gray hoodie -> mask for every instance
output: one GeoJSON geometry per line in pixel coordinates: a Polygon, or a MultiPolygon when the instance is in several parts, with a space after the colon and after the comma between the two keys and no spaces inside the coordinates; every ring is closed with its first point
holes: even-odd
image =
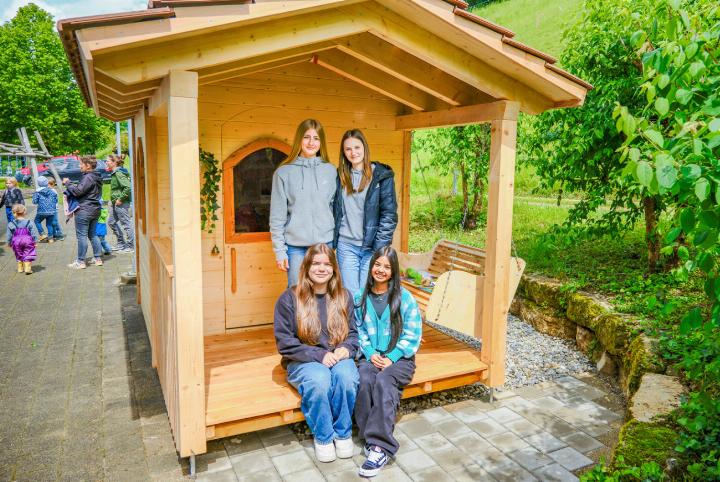
{"type": "Polygon", "coordinates": [[[287,245],[309,247],[317,243],[332,243],[334,228],[333,203],[335,193],[337,170],[334,166],[318,157],[310,158],[297,157],[294,161],[277,169],[273,176],[270,214],[269,221],[273,249],[277,261],[287,259],[287,245]]]}

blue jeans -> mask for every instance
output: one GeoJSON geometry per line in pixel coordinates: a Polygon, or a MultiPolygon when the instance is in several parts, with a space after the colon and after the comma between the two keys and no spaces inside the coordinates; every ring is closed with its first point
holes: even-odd
{"type": "MultiPolygon", "coordinates": [[[[287,245],[287,251],[289,267],[288,272],[288,287],[291,287],[297,284],[301,265],[305,255],[309,247],[287,245]]],[[[332,248],[332,243],[325,243],[332,248]]]]}
{"type": "Polygon", "coordinates": [[[111,254],[112,250],[110,243],[106,240],[104,235],[101,236],[97,235],[98,239],[101,245],[102,250],[104,254],[111,254]]]}
{"type": "Polygon", "coordinates": [[[6,212],[7,222],[9,223],[15,220],[14,219],[12,212],[12,208],[11,207],[7,207],[5,208],[6,212]]]}
{"type": "Polygon", "coordinates": [[[65,235],[64,234],[60,226],[57,211],[53,216],[52,221],[52,225],[54,233],[54,236],[56,239],[61,238],[65,235]]]}
{"type": "Polygon", "coordinates": [[[53,224],[53,220],[54,214],[36,214],[34,219],[34,223],[38,233],[41,237],[44,233],[42,221],[45,221],[47,226],[48,238],[52,239],[55,237],[55,233],[53,224]]]}
{"type": "Polygon", "coordinates": [[[91,243],[94,257],[99,259],[101,255],[101,247],[99,239],[95,234],[99,214],[93,217],[91,217],[83,213],[75,214],[75,225],[78,247],[78,252],[77,261],[84,262],[88,246],[88,239],[91,243]]]}
{"type": "Polygon", "coordinates": [[[364,289],[367,280],[369,269],[369,264],[373,254],[372,250],[350,244],[342,241],[338,241],[337,252],[338,262],[344,287],[354,295],[360,290],[364,289]]]}
{"type": "Polygon", "coordinates": [[[301,397],[301,410],[317,442],[321,444],[328,444],[337,439],[347,439],[351,437],[352,431],[352,416],[359,384],[359,374],[354,360],[344,359],[337,363],[331,368],[327,368],[323,364],[315,362],[290,362],[287,367],[287,381],[296,388],[301,397]]]}

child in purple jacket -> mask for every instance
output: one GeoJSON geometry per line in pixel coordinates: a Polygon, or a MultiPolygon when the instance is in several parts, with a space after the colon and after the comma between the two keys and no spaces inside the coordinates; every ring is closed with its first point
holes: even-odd
{"type": "Polygon", "coordinates": [[[13,221],[9,222],[7,228],[7,239],[8,243],[13,250],[17,261],[17,273],[32,274],[31,264],[36,258],[35,242],[37,241],[37,236],[33,229],[32,221],[25,219],[26,211],[25,205],[19,204],[15,204],[12,208],[12,213],[14,217],[13,221]]]}

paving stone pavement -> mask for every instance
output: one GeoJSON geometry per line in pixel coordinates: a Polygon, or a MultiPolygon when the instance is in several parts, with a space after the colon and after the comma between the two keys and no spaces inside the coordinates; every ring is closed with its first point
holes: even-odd
{"type": "MultiPolygon", "coordinates": [[[[0,247],[0,324],[0,404],[0,481],[168,481],[189,479],[187,459],[177,459],[157,375],[151,366],[150,347],[142,315],[135,303],[136,287],[117,284],[118,276],[130,267],[130,254],[107,257],[104,266],[74,272],[65,267],[73,259],[76,246],[72,223],[68,224],[66,241],[39,245],[34,275],[16,274],[14,256],[4,243],[0,247]]],[[[592,464],[593,454],[608,448],[597,438],[618,429],[623,417],[598,403],[604,392],[575,377],[567,377],[498,394],[497,401],[469,400],[402,416],[395,431],[402,448],[395,459],[374,479],[380,482],[403,481],[577,481],[576,473],[592,464]]],[[[289,427],[281,427],[209,442],[207,453],[197,457],[197,481],[341,481],[358,479],[357,470],[364,460],[357,438],[355,457],[326,464],[315,462],[311,440],[299,440],[289,427]]],[[[6,232],[3,215],[0,234],[6,232]]]]}

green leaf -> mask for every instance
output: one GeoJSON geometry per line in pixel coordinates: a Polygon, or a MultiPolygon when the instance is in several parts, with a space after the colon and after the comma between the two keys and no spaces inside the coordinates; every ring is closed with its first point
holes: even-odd
{"type": "Polygon", "coordinates": [[[697,61],[699,62],[694,62],[690,65],[689,70],[690,75],[694,78],[699,76],[705,69],[705,67],[704,63],[697,61]]]}
{"type": "Polygon", "coordinates": [[[702,203],[709,196],[711,188],[710,183],[706,178],[701,178],[696,181],[695,186],[695,194],[702,203]]]}
{"type": "Polygon", "coordinates": [[[682,245],[678,247],[678,257],[683,261],[685,261],[689,259],[689,251],[687,247],[682,245]]]}
{"type": "Polygon", "coordinates": [[[700,223],[705,226],[711,228],[716,228],[720,227],[720,218],[714,211],[706,210],[701,213],[699,217],[700,223]]]}
{"type": "Polygon", "coordinates": [[[702,173],[701,167],[695,164],[689,164],[681,168],[681,172],[684,178],[688,178],[689,179],[694,180],[700,177],[702,173]]]}
{"type": "Polygon", "coordinates": [[[682,228],[680,227],[676,227],[671,230],[665,235],[664,240],[666,244],[669,244],[675,241],[682,232],[682,228]]]}
{"type": "Polygon", "coordinates": [[[655,130],[650,129],[645,131],[644,130],[644,135],[652,142],[659,146],[661,149],[664,145],[664,141],[663,137],[661,133],[655,130]]]}
{"type": "Polygon", "coordinates": [[[681,1],[682,0],[668,0],[668,4],[674,11],[678,11],[680,7],[681,1]]]}
{"type": "Polygon", "coordinates": [[[675,98],[680,104],[685,105],[690,101],[693,95],[694,94],[690,91],[685,89],[678,89],[675,94],[675,98]]]}
{"type": "Polygon", "coordinates": [[[689,233],[694,229],[696,222],[695,216],[693,212],[690,208],[686,208],[681,212],[680,217],[680,223],[682,228],[684,232],[689,233]]]}
{"type": "Polygon", "coordinates": [[[637,169],[636,173],[639,181],[643,186],[649,187],[653,179],[653,170],[651,166],[648,162],[644,161],[640,161],[637,165],[637,169]]]}
{"type": "Polygon", "coordinates": [[[637,148],[631,148],[629,151],[629,156],[632,161],[636,162],[639,160],[640,156],[640,150],[637,148]]]}
{"type": "Polygon", "coordinates": [[[682,320],[680,324],[680,335],[687,335],[694,331],[698,329],[702,326],[702,318],[700,308],[696,307],[689,311],[686,315],[682,320]]]}
{"type": "Polygon", "coordinates": [[[714,247],[717,242],[718,238],[718,231],[715,229],[710,229],[707,236],[702,242],[699,246],[703,249],[710,249],[714,247]]]}
{"type": "Polygon", "coordinates": [[[668,85],[670,81],[670,77],[666,74],[661,74],[658,79],[658,88],[663,89],[668,85]]]}
{"type": "Polygon", "coordinates": [[[671,157],[665,154],[657,155],[656,162],[656,175],[660,186],[667,189],[671,188],[677,179],[677,170],[675,167],[671,157]]]}
{"type": "Polygon", "coordinates": [[[656,96],[656,90],[654,85],[650,84],[647,87],[646,92],[646,96],[648,103],[653,101],[653,100],[656,96]]]}
{"type": "Polygon", "coordinates": [[[710,234],[710,230],[702,230],[696,234],[693,240],[693,244],[696,246],[699,246],[705,242],[708,238],[710,234]]]}
{"type": "Polygon", "coordinates": [[[713,120],[709,122],[708,127],[709,131],[711,132],[715,132],[720,131],[720,118],[714,118],[713,120]]]}
{"type": "Polygon", "coordinates": [[[645,32],[641,30],[634,32],[631,37],[630,40],[631,45],[636,49],[637,49],[644,43],[646,36],[645,32]]]}
{"type": "Polygon", "coordinates": [[[662,116],[664,116],[668,113],[669,109],[669,102],[666,98],[662,97],[658,97],[655,101],[655,108],[658,113],[662,116]]]}
{"type": "Polygon", "coordinates": [[[686,46],[685,51],[686,56],[689,60],[691,58],[697,53],[698,49],[698,44],[694,42],[692,42],[686,46]]]}
{"type": "MultiPolygon", "coordinates": [[[[710,273],[714,267],[715,263],[713,257],[710,253],[703,253],[699,256],[698,263],[698,267],[706,273],[710,273]]],[[[715,240],[717,240],[717,236],[716,234],[715,240]]]]}

